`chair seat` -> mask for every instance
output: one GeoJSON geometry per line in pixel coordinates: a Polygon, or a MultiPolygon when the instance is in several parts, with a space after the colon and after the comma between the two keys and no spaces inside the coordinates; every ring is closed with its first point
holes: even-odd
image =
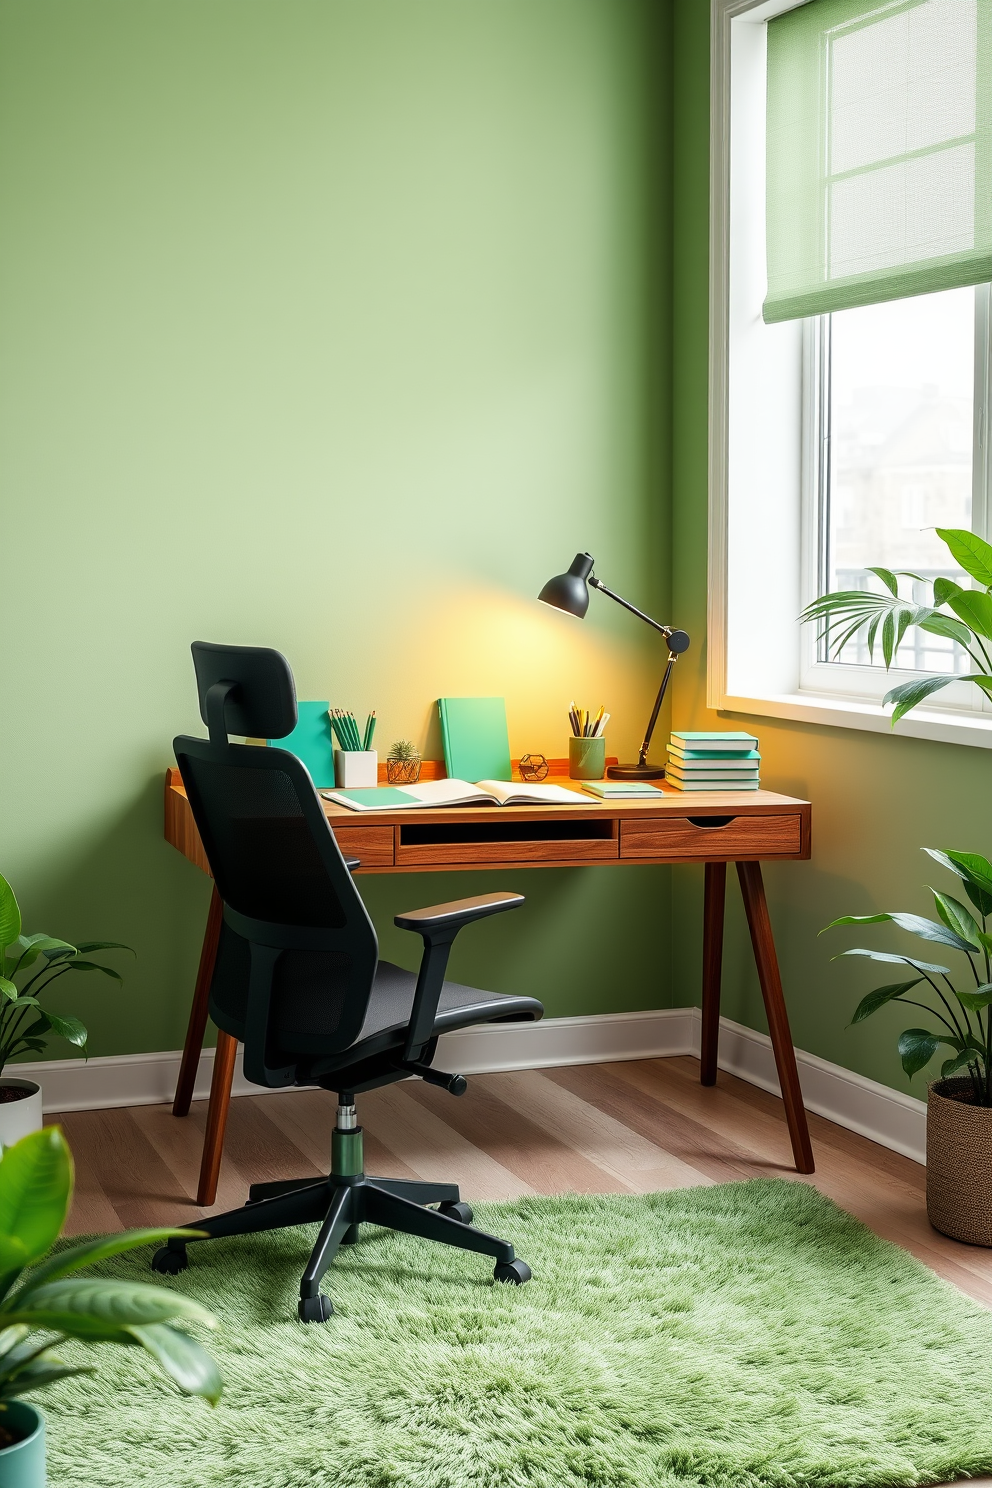
{"type": "MultiPolygon", "coordinates": [[[[365,1022],[356,1043],[347,1050],[347,1058],[351,1060],[404,1044],[417,982],[417,975],[386,961],[379,961],[365,1022]]],[[[434,1028],[437,1035],[479,1023],[539,1020],[543,1013],[542,1003],[530,997],[506,995],[483,991],[446,980],[442,986],[434,1028]]]]}

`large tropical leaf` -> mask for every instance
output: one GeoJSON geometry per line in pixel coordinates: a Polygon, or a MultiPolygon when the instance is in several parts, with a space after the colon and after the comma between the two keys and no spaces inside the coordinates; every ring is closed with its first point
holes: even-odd
{"type": "Polygon", "coordinates": [[[4,877],[0,874],[0,952],[4,952],[16,942],[21,932],[21,918],[17,901],[12,888],[4,877]]]}
{"type": "Polygon", "coordinates": [[[960,567],[986,589],[992,586],[992,547],[974,533],[963,529],[948,529],[937,527],[936,534],[947,546],[952,556],[960,567]]]}
{"type": "Polygon", "coordinates": [[[52,1030],[73,1044],[81,1048],[85,1047],[88,1037],[87,1030],[80,1020],[72,1016],[65,1016],[57,1015],[51,1012],[46,1012],[45,1016],[52,1030]]]}
{"type": "Polygon", "coordinates": [[[973,638],[971,632],[964,622],[948,615],[935,612],[928,618],[918,622],[919,628],[929,633],[952,639],[966,649],[971,645],[973,638]]]}
{"type": "Polygon", "coordinates": [[[132,948],[122,943],[102,941],[91,941],[87,942],[80,942],[77,948],[80,955],[89,955],[95,952],[110,949],[118,949],[126,951],[132,955],[136,954],[132,948]]]}
{"type": "Polygon", "coordinates": [[[72,1189],[73,1173],[71,1154],[59,1127],[52,1126],[28,1135],[5,1150],[0,1165],[0,1235],[14,1238],[24,1246],[25,1259],[29,1263],[43,1256],[58,1237],[64,1222],[72,1189]]]}
{"type": "Polygon", "coordinates": [[[940,606],[947,602],[952,595],[961,592],[962,586],[952,579],[940,576],[933,581],[933,596],[935,606],[940,606]]]}
{"type": "Polygon", "coordinates": [[[97,971],[123,985],[123,977],[114,969],[99,963],[77,957],[66,961],[65,968],[70,971],[87,972],[97,971]]]}
{"type": "Polygon", "coordinates": [[[883,912],[874,915],[862,916],[844,916],[831,923],[826,929],[847,925],[859,925],[890,922],[922,939],[942,944],[967,953],[977,947],[947,926],[914,914],[903,912],[883,912]]]}
{"type": "Polygon", "coordinates": [[[17,1296],[16,1301],[38,1287],[68,1275],[82,1268],[144,1245],[161,1244],[172,1238],[181,1236],[185,1239],[200,1238],[204,1232],[169,1228],[126,1231],[82,1242],[68,1249],[60,1251],[34,1267],[17,1296]]]}
{"type": "Polygon", "coordinates": [[[962,589],[956,594],[949,597],[948,602],[955,614],[976,634],[984,638],[992,638],[992,596],[981,591],[962,589]]]}
{"type": "Polygon", "coordinates": [[[927,1030],[916,1028],[903,1031],[899,1038],[898,1047],[904,1071],[910,1078],[925,1066],[933,1057],[941,1043],[946,1043],[960,1050],[962,1041],[943,1038],[927,1030]]]}
{"type": "Polygon", "coordinates": [[[896,704],[891,721],[893,726],[908,712],[933,693],[959,679],[948,675],[917,679],[898,685],[887,692],[883,699],[883,707],[892,703],[896,704]]]}
{"type": "Polygon", "coordinates": [[[981,949],[981,931],[971,912],[958,900],[932,889],[939,917],[949,929],[976,949],[981,949]]]}
{"type": "Polygon", "coordinates": [[[7,1323],[25,1323],[82,1338],[122,1341],[123,1331],[131,1326],[166,1322],[175,1317],[188,1318],[212,1327],[216,1321],[210,1312],[185,1294],[148,1284],[102,1278],[77,1276],[48,1282],[7,1298],[2,1315],[7,1323]]]}
{"type": "Polygon", "coordinates": [[[970,1011],[977,1011],[992,1003],[992,983],[983,983],[971,991],[957,991],[956,996],[963,1006],[970,1011]]]}
{"type": "Polygon", "coordinates": [[[946,1079],[973,1064],[981,1065],[983,1061],[973,1048],[967,1048],[945,1060],[941,1067],[941,1078],[946,1079]]]}
{"type": "Polygon", "coordinates": [[[44,953],[49,960],[76,955],[76,948],[69,943],[43,933],[39,933],[29,936],[19,935],[12,949],[12,960],[19,970],[27,969],[37,961],[39,955],[44,953]]]}
{"type": "Polygon", "coordinates": [[[922,976],[907,981],[883,986],[867,994],[858,1005],[851,1019],[852,1025],[864,1020],[883,1006],[920,984],[922,976]]]}
{"type": "Polygon", "coordinates": [[[972,903],[984,918],[992,912],[992,863],[981,855],[925,848],[925,852],[961,880],[972,903]]]}
{"type": "Polygon", "coordinates": [[[129,1330],[133,1337],[154,1355],[163,1369],[185,1393],[205,1396],[213,1405],[219,1400],[222,1390],[221,1376],[216,1362],[200,1345],[183,1332],[163,1324],[131,1325],[129,1330]]]}
{"type": "Polygon", "coordinates": [[[840,953],[831,959],[840,959],[844,957],[861,956],[880,962],[907,965],[924,973],[949,975],[950,968],[944,966],[923,962],[914,958],[893,953],[876,951],[864,948],[852,948],[840,953]]]}
{"type": "Polygon", "coordinates": [[[866,570],[876,575],[886,586],[894,597],[898,597],[898,582],[895,574],[891,571],[882,567],[870,567],[866,570]]]}

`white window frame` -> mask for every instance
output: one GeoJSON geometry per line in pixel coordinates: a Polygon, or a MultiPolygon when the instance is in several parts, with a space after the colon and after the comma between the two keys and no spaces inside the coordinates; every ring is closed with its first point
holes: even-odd
{"type": "MultiPolygon", "coordinates": [[[[764,326],[760,312],[764,289],[764,170],[765,22],[809,0],[711,0],[711,133],[710,248],[708,706],[724,713],[777,717],[889,733],[892,720],[879,701],[886,690],[915,673],[817,661],[815,627],[797,625],[798,612],[816,592],[819,538],[816,505],[819,381],[815,373],[817,321],[764,326]]],[[[992,747],[992,711],[973,687],[952,684],[940,694],[941,704],[916,709],[896,726],[900,735],[992,747]]],[[[992,393],[989,293],[976,294],[976,334],[973,525],[983,535],[992,515],[992,466],[987,411],[992,393]]]]}

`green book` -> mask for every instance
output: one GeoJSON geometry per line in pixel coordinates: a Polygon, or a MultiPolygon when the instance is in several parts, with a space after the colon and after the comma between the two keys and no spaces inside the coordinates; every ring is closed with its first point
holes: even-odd
{"type": "Polygon", "coordinates": [[[282,739],[266,740],[270,746],[286,749],[298,757],[307,768],[317,789],[335,785],[333,746],[327,701],[300,701],[298,705],[298,722],[292,733],[282,739]]]}
{"type": "Polygon", "coordinates": [[[483,780],[509,781],[512,774],[504,698],[498,697],[480,698],[439,698],[438,704],[446,771],[449,778],[476,783],[483,780]]]}

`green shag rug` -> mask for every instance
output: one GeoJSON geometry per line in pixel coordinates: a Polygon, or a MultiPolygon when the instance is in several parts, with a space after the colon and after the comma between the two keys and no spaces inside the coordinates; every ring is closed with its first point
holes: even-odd
{"type": "MultiPolygon", "coordinates": [[[[494,1285],[486,1259],[373,1229],[338,1257],[326,1285],[338,1311],[326,1325],[303,1326],[295,1318],[298,1281],[315,1232],[308,1229],[190,1247],[191,1268],[163,1281],[212,1307],[223,1322],[211,1345],[222,1366],[226,1391],[218,1408],[179,1396],[139,1350],[99,1349],[99,1375],[65,1382],[46,1392],[51,1488],[559,1488],[653,1488],[918,1484],[992,1471],[992,1316],[802,1183],[763,1180],[644,1196],[536,1198],[477,1206],[477,1222],[511,1239],[535,1272],[525,1287],[494,1285]]],[[[147,1276],[148,1252],[97,1267],[106,1274],[147,1276]]]]}

